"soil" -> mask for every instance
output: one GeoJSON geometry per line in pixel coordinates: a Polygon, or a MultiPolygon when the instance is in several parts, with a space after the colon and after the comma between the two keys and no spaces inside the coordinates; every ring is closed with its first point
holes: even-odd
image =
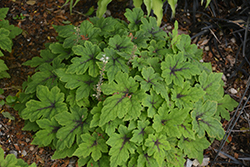
{"type": "MultiPolygon", "coordinates": [[[[34,69],[27,66],[21,64],[34,57],[39,56],[41,50],[45,48],[44,44],[48,42],[55,42],[57,34],[51,25],[64,25],[63,21],[69,21],[73,24],[76,25],[88,18],[81,14],[87,12],[91,6],[97,7],[96,1],[86,0],[81,0],[73,9],[73,15],[70,14],[68,5],[62,7],[66,0],[2,0],[0,4],[0,8],[4,7],[8,7],[9,11],[6,19],[12,24],[24,30],[23,33],[13,40],[13,49],[11,53],[5,52],[3,59],[9,68],[10,79],[0,79],[0,88],[5,90],[4,96],[15,95],[21,90],[22,83],[27,80],[28,76],[34,75],[34,69]],[[21,13],[25,17],[14,19],[15,16],[20,16],[21,13]]],[[[47,147],[43,148],[31,144],[33,133],[28,131],[22,131],[25,122],[18,116],[18,112],[14,110],[9,106],[4,105],[1,109],[1,111],[9,112],[16,120],[11,120],[0,115],[0,145],[4,150],[6,154],[14,153],[18,158],[22,158],[29,164],[34,162],[39,166],[47,167],[48,166],[59,166],[63,167],[70,166],[77,166],[76,158],[67,158],[60,160],[51,160],[53,150],[47,147]]],[[[247,77],[240,73],[231,80],[227,80],[232,73],[232,66],[235,64],[234,60],[239,43],[233,41],[232,36],[228,35],[227,38],[229,47],[225,47],[225,43],[221,43],[219,47],[227,57],[225,63],[218,63],[218,59],[216,60],[211,52],[207,50],[206,39],[205,35],[198,43],[200,48],[204,48],[204,54],[203,61],[212,62],[213,70],[217,72],[223,72],[225,75],[224,79],[225,83],[225,92],[231,95],[236,101],[240,101],[246,88],[247,81],[247,77]],[[232,92],[232,87],[238,92],[234,94],[232,92]]],[[[249,105],[244,108],[244,113],[238,121],[234,129],[222,151],[227,154],[230,155],[246,165],[249,165],[249,160],[244,162],[239,160],[240,156],[250,157],[250,147],[249,143],[250,137],[249,124],[250,114],[249,105]]],[[[130,1],[122,0],[114,0],[108,6],[107,16],[111,15],[116,18],[125,19],[123,15],[126,8],[131,7],[130,1]]],[[[191,28],[194,23],[192,17],[183,13],[179,6],[177,12],[175,19],[179,21],[180,25],[179,33],[189,33],[191,28]]],[[[221,141],[215,141],[204,153],[204,157],[209,157],[211,162],[216,154],[215,148],[217,150],[221,141]]],[[[161,26],[171,30],[175,21],[170,19],[171,14],[169,10],[165,15],[161,26]]],[[[219,160],[229,162],[233,159],[220,153],[219,160]]],[[[230,164],[223,163],[215,166],[239,166],[234,164],[230,164]]],[[[228,121],[223,121],[223,127],[226,129],[229,123],[228,121]]],[[[217,54],[216,49],[213,50],[217,54]]],[[[230,114],[233,115],[235,111],[230,114]]]]}

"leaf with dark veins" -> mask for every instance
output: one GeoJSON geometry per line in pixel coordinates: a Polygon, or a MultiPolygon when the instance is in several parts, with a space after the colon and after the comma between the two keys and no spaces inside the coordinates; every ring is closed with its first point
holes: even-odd
{"type": "Polygon", "coordinates": [[[179,52],[178,54],[174,55],[167,55],[165,59],[166,60],[161,63],[161,69],[163,70],[162,75],[162,76],[165,80],[165,81],[168,85],[172,83],[173,82],[174,84],[179,86],[183,88],[184,84],[184,78],[187,79],[191,79],[191,77],[196,75],[200,73],[200,69],[196,66],[189,62],[185,62],[187,61],[184,59],[183,53],[179,52]]]}
{"type": "Polygon", "coordinates": [[[133,130],[133,137],[129,140],[135,143],[139,143],[138,144],[142,142],[145,138],[147,134],[149,126],[147,126],[151,123],[147,120],[140,121],[139,119],[138,124],[138,125],[137,129],[133,130]]]}
{"type": "Polygon", "coordinates": [[[106,143],[111,146],[111,148],[109,152],[110,157],[111,155],[110,162],[111,160],[110,166],[115,167],[124,163],[129,159],[130,155],[130,154],[134,154],[135,152],[136,147],[134,143],[130,141],[131,136],[132,136],[131,132],[126,126],[122,125],[120,125],[118,129],[119,134],[117,133],[113,133],[107,141],[106,143]]]}
{"type": "Polygon", "coordinates": [[[179,129],[179,125],[181,125],[187,116],[189,110],[185,109],[173,108],[175,109],[169,109],[167,104],[164,102],[158,111],[158,114],[155,114],[153,121],[152,127],[154,128],[156,132],[163,134],[165,134],[171,137],[178,137],[178,139],[181,135],[181,133],[179,129]]]}
{"type": "Polygon", "coordinates": [[[203,104],[202,99],[194,104],[194,109],[191,113],[193,129],[201,139],[203,137],[205,136],[205,132],[211,137],[213,138],[222,139],[224,134],[224,129],[223,129],[221,124],[220,121],[213,117],[216,112],[217,108],[217,103],[213,101],[205,101],[203,104]]]}
{"type": "Polygon", "coordinates": [[[152,67],[147,67],[149,68],[143,68],[141,73],[143,77],[143,78],[138,75],[135,76],[135,79],[139,81],[140,81],[141,88],[145,91],[149,91],[152,86],[153,90],[158,94],[162,94],[160,95],[166,100],[168,101],[169,99],[168,94],[168,90],[167,86],[165,87],[164,88],[164,83],[160,81],[163,81],[163,79],[158,72],[157,74],[152,67]]]}
{"type": "Polygon", "coordinates": [[[95,44],[90,43],[92,42],[86,41],[84,44],[84,46],[80,45],[74,46],[72,49],[75,54],[80,56],[82,57],[76,57],[71,60],[72,63],[68,68],[66,72],[70,74],[75,74],[79,75],[84,74],[88,69],[88,74],[93,77],[97,77],[99,74],[100,69],[99,68],[97,64],[99,61],[96,57],[101,51],[101,49],[95,44]]]}
{"type": "Polygon", "coordinates": [[[105,142],[104,138],[98,133],[94,132],[91,136],[89,133],[82,134],[81,137],[83,142],[79,145],[79,148],[75,151],[74,155],[80,157],[86,158],[87,157],[91,154],[91,156],[95,162],[96,161],[98,160],[102,157],[102,153],[107,153],[108,151],[108,147],[105,142]]]}
{"type": "Polygon", "coordinates": [[[65,71],[65,69],[61,69],[63,68],[55,70],[55,73],[59,76],[61,81],[66,83],[65,87],[70,89],[73,90],[75,89],[76,91],[76,101],[78,101],[84,98],[87,98],[94,93],[94,85],[96,85],[98,81],[99,78],[94,78],[90,76],[87,74],[80,75],[74,74],[70,74],[65,71]]]}
{"type": "Polygon", "coordinates": [[[75,105],[75,106],[70,108],[70,111],[72,112],[63,112],[59,114],[56,115],[55,118],[58,122],[59,124],[63,126],[63,127],[59,129],[56,135],[57,138],[59,139],[57,143],[57,148],[58,150],[62,150],[66,148],[71,148],[74,143],[75,142],[79,143],[80,139],[80,135],[89,131],[90,129],[89,125],[90,123],[89,117],[86,108],[81,108],[75,105]]]}
{"type": "Polygon", "coordinates": [[[148,93],[145,99],[144,99],[142,103],[144,107],[148,107],[147,111],[148,117],[152,118],[156,113],[158,110],[158,109],[164,100],[161,96],[156,94],[155,91],[154,92],[151,88],[149,96],[148,93]]]}
{"type": "Polygon", "coordinates": [[[218,90],[221,86],[220,82],[221,82],[222,73],[210,73],[209,75],[205,72],[203,71],[199,77],[200,87],[207,93],[204,96],[204,100],[213,100],[217,101],[222,99],[222,96],[217,92],[219,92],[218,90]]]}
{"type": "Polygon", "coordinates": [[[22,118],[24,119],[28,119],[32,122],[42,118],[50,119],[57,114],[62,112],[66,112],[68,109],[66,103],[62,102],[64,101],[64,94],[62,93],[60,93],[60,89],[58,87],[54,87],[50,90],[45,86],[40,85],[38,86],[37,87],[36,95],[38,99],[39,100],[31,100],[26,103],[26,107],[21,113],[22,118]]]}
{"type": "Polygon", "coordinates": [[[158,166],[162,166],[164,160],[166,155],[166,151],[171,149],[169,142],[168,143],[166,135],[161,135],[163,134],[156,133],[155,135],[153,134],[149,134],[149,135],[145,142],[145,146],[149,149],[147,149],[147,154],[150,156],[154,155],[153,156],[156,160],[158,164],[158,166]]]}
{"type": "Polygon", "coordinates": [[[190,83],[187,81],[186,81],[183,88],[179,86],[173,85],[173,89],[171,89],[171,95],[172,99],[175,103],[175,104],[178,108],[182,108],[191,109],[193,108],[193,104],[196,102],[205,95],[205,90],[204,92],[201,88],[195,87],[191,87],[190,83]]]}
{"type": "Polygon", "coordinates": [[[137,90],[139,85],[138,84],[132,77],[128,77],[128,74],[120,72],[119,71],[115,77],[115,83],[113,80],[111,83],[103,84],[101,88],[104,94],[107,95],[113,95],[106,98],[106,99],[103,104],[104,107],[102,108],[99,125],[102,126],[110,121],[115,119],[117,117],[121,119],[128,114],[128,110],[131,118],[132,115],[132,119],[139,117],[142,109],[141,103],[143,99],[144,99],[146,94],[140,90],[137,90]]]}

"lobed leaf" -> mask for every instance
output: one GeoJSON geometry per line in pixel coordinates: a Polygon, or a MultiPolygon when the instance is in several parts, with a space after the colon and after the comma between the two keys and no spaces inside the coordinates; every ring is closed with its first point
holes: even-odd
{"type": "Polygon", "coordinates": [[[64,100],[64,94],[62,93],[60,93],[60,89],[56,86],[49,90],[49,88],[45,86],[39,85],[38,87],[37,85],[36,95],[38,99],[39,100],[32,100],[34,99],[29,100],[26,104],[26,108],[23,110],[21,114],[22,118],[27,119],[28,119],[32,122],[42,118],[50,119],[57,114],[62,112],[66,112],[68,109],[67,110],[67,105],[63,102],[64,100]]]}
{"type": "Polygon", "coordinates": [[[82,134],[81,136],[83,143],[80,144],[78,149],[75,151],[74,155],[85,158],[91,154],[92,159],[95,161],[99,160],[102,156],[102,152],[105,153],[109,152],[108,151],[108,147],[105,142],[107,142],[102,138],[101,134],[97,133],[94,132],[91,136],[89,133],[82,134]]]}
{"type": "Polygon", "coordinates": [[[210,142],[204,137],[201,138],[197,137],[194,139],[187,138],[181,137],[181,138],[178,142],[178,147],[184,151],[184,152],[189,158],[193,158],[197,159],[201,164],[203,160],[203,150],[209,147],[210,146],[210,142]]]}
{"type": "Polygon", "coordinates": [[[116,84],[114,81],[110,83],[106,84],[103,84],[101,88],[102,88],[103,93],[107,95],[113,95],[105,99],[103,104],[104,106],[102,109],[100,119],[100,126],[102,126],[110,121],[115,119],[116,117],[121,118],[122,118],[128,114],[128,111],[130,111],[129,114],[133,117],[131,118],[135,119],[140,116],[140,112],[142,109],[141,102],[142,100],[145,96],[144,92],[140,91],[137,90],[138,86],[138,83],[131,77],[128,78],[128,74],[120,72],[119,71],[115,77],[116,84]]]}
{"type": "Polygon", "coordinates": [[[223,129],[221,124],[220,121],[213,117],[216,112],[217,107],[217,103],[213,101],[208,101],[210,100],[204,102],[203,104],[201,100],[194,104],[194,109],[191,113],[193,129],[197,134],[199,138],[201,138],[205,136],[205,132],[207,132],[208,135],[213,138],[217,138],[219,139],[223,138],[224,133],[224,129],[223,129]]]}
{"type": "Polygon", "coordinates": [[[139,27],[141,23],[141,18],[142,18],[144,14],[142,10],[139,8],[133,8],[133,10],[131,10],[127,8],[125,13],[124,15],[130,23],[129,22],[128,28],[133,31],[135,31],[139,30],[139,27]]]}
{"type": "Polygon", "coordinates": [[[72,112],[67,112],[65,111],[60,113],[55,116],[55,118],[61,126],[62,125],[64,126],[57,131],[56,136],[59,139],[57,143],[56,147],[58,150],[62,150],[66,148],[70,148],[74,144],[75,140],[79,143],[81,133],[82,134],[88,132],[88,130],[90,130],[89,126],[89,122],[87,110],[86,108],[81,108],[77,106],[74,106],[70,108],[70,111],[72,112]]]}
{"type": "Polygon", "coordinates": [[[162,75],[162,76],[165,80],[165,81],[168,85],[172,83],[173,82],[174,84],[179,86],[183,88],[185,79],[191,79],[191,77],[196,75],[200,74],[200,71],[198,67],[184,60],[183,53],[178,53],[178,54],[173,56],[171,55],[167,55],[165,59],[166,60],[161,63],[162,75]]]}
{"type": "Polygon", "coordinates": [[[158,165],[158,166],[162,166],[164,160],[166,155],[166,151],[171,149],[169,142],[167,141],[167,137],[164,135],[160,134],[156,133],[158,134],[149,134],[148,138],[146,139],[145,143],[144,143],[147,148],[147,154],[150,156],[154,155],[152,156],[155,158],[158,165]]]}
{"type": "Polygon", "coordinates": [[[117,133],[113,133],[107,141],[106,143],[111,146],[111,148],[109,152],[110,157],[111,155],[110,162],[110,166],[114,166],[115,167],[124,163],[129,159],[130,154],[134,154],[134,152],[136,148],[134,143],[132,142],[130,142],[131,135],[131,131],[125,126],[124,125],[120,125],[118,129],[119,134],[117,133]]]}
{"type": "Polygon", "coordinates": [[[191,109],[193,108],[193,104],[198,101],[205,95],[205,90],[204,92],[201,88],[195,87],[191,87],[190,83],[187,80],[184,84],[183,88],[179,86],[175,85],[173,85],[173,89],[171,89],[171,98],[175,103],[175,104],[178,108],[182,108],[191,109]]]}
{"type": "Polygon", "coordinates": [[[167,104],[166,102],[162,104],[163,105],[159,108],[158,113],[159,114],[155,114],[154,117],[152,126],[155,130],[157,132],[162,134],[166,134],[171,137],[175,137],[180,138],[181,136],[182,135],[180,130],[179,129],[179,125],[181,125],[184,121],[188,114],[188,111],[190,110],[184,109],[175,108],[173,109],[169,109],[167,104]]]}
{"type": "Polygon", "coordinates": [[[100,48],[96,45],[91,43],[91,42],[86,41],[84,45],[84,46],[79,45],[75,46],[72,48],[73,52],[77,55],[79,55],[82,57],[76,57],[71,60],[72,64],[68,66],[66,73],[72,74],[76,73],[78,75],[84,74],[88,69],[89,76],[96,77],[99,75],[99,70],[100,70],[96,63],[98,61],[96,58],[97,55],[101,52],[100,48]]]}
{"type": "Polygon", "coordinates": [[[62,69],[57,69],[55,72],[60,78],[61,81],[66,83],[65,87],[70,89],[72,90],[76,89],[75,97],[76,101],[78,101],[84,98],[87,98],[94,93],[93,88],[94,90],[94,85],[97,84],[98,80],[98,78],[95,78],[91,77],[87,74],[80,75],[74,74],[70,74],[65,71],[65,69],[60,68],[62,69]]]}

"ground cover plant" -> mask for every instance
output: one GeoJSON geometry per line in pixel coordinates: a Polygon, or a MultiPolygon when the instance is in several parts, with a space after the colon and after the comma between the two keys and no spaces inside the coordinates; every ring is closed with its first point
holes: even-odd
{"type": "Polygon", "coordinates": [[[5,158],[4,156],[4,152],[2,148],[0,148],[0,166],[3,167],[36,167],[36,164],[34,163],[31,164],[33,165],[28,165],[28,164],[24,162],[25,161],[21,159],[17,159],[14,154],[8,154],[5,158]]]}
{"type": "MultiPolygon", "coordinates": [[[[10,25],[8,20],[5,20],[5,18],[9,9],[7,8],[0,8],[0,45],[0,49],[1,49],[5,51],[11,52],[12,50],[12,44],[13,46],[12,39],[14,38],[22,32],[23,31],[19,28],[14,26],[15,25],[10,25]]],[[[4,61],[0,59],[0,79],[3,78],[9,78],[10,76],[7,72],[8,68],[4,62],[4,61]]],[[[4,54],[4,53],[0,50],[0,57],[5,55],[4,54]]]]}
{"type": "Polygon", "coordinates": [[[176,22],[174,31],[168,34],[159,28],[155,18],[145,16],[140,8],[134,8],[132,12],[128,8],[125,14],[130,24],[114,18],[98,18],[94,17],[84,21],[78,26],[69,25],[63,26],[54,26],[58,34],[58,42],[46,44],[46,49],[41,51],[41,57],[36,57],[24,64],[36,67],[36,73],[23,84],[23,93],[20,94],[19,101],[15,106],[22,118],[26,120],[25,130],[32,130],[37,132],[32,143],[43,147],[48,146],[56,150],[53,159],[75,156],[79,157],[78,166],[99,166],[183,166],[186,156],[190,158],[197,158],[201,163],[203,156],[203,150],[207,148],[214,139],[222,139],[224,131],[220,122],[221,117],[229,120],[228,109],[232,110],[237,104],[230,96],[224,95],[223,84],[220,73],[212,73],[211,63],[201,63],[202,53],[191,41],[188,35],[178,35],[178,23],[176,22]]]}

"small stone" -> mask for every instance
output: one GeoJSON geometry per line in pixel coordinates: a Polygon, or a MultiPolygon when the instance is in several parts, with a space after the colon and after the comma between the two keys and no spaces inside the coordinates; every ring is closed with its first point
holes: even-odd
{"type": "Polygon", "coordinates": [[[167,26],[167,30],[172,30],[172,26],[167,26]]]}
{"type": "Polygon", "coordinates": [[[233,94],[237,94],[237,90],[233,88],[230,88],[229,91],[230,92],[233,94]]]}
{"type": "Polygon", "coordinates": [[[31,150],[29,151],[33,151],[34,149],[34,147],[32,145],[29,149],[31,150]]]}
{"type": "Polygon", "coordinates": [[[31,139],[27,138],[25,139],[26,143],[29,143],[31,141],[29,140],[31,139]]]}
{"type": "Polygon", "coordinates": [[[206,46],[205,49],[205,51],[209,51],[209,46],[206,46]]]}
{"type": "Polygon", "coordinates": [[[231,38],[231,42],[236,43],[236,39],[235,38],[231,38]]]}
{"type": "Polygon", "coordinates": [[[26,156],[27,154],[27,153],[24,149],[21,154],[23,155],[21,156],[26,156]]]}
{"type": "Polygon", "coordinates": [[[111,16],[111,11],[109,10],[107,10],[105,14],[107,15],[105,16],[111,16]]]}
{"type": "Polygon", "coordinates": [[[226,82],[227,80],[226,76],[223,74],[222,76],[222,80],[226,82]]]}
{"type": "Polygon", "coordinates": [[[10,149],[9,154],[14,154],[17,158],[17,151],[13,150],[11,150],[10,149]]]}

